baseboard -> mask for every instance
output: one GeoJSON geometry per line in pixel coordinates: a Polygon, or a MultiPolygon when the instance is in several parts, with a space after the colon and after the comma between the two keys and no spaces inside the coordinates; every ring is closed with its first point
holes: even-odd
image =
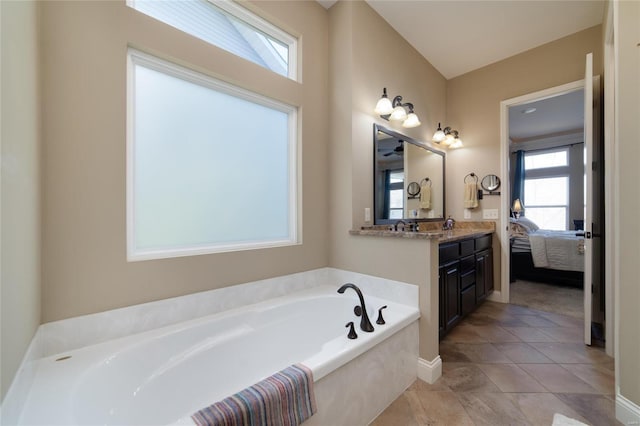
{"type": "Polygon", "coordinates": [[[421,358],[418,358],[418,378],[430,384],[432,384],[440,378],[442,374],[442,362],[439,354],[434,360],[430,361],[425,360],[421,358]]]}
{"type": "Polygon", "coordinates": [[[615,397],[615,409],[616,419],[626,425],[640,425],[640,406],[631,401],[618,393],[615,397]]]}
{"type": "Polygon", "coordinates": [[[501,303],[505,303],[502,299],[502,295],[501,291],[494,290],[487,298],[487,300],[501,303]]]}

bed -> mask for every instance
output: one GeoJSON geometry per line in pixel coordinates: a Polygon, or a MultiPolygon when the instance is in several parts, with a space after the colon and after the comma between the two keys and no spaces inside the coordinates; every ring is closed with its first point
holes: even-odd
{"type": "Polygon", "coordinates": [[[534,223],[525,217],[518,219],[510,218],[511,264],[512,276],[516,279],[531,281],[582,287],[584,274],[584,239],[575,235],[576,231],[560,231],[542,230],[534,223]]]}

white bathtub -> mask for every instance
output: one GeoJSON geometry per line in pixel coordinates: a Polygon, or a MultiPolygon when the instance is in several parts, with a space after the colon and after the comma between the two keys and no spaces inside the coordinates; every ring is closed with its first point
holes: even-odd
{"type": "MultiPolygon", "coordinates": [[[[337,286],[321,286],[248,306],[62,353],[38,360],[36,374],[20,417],[20,424],[45,425],[100,424],[104,425],[171,424],[192,424],[189,416],[195,411],[236,392],[294,363],[301,362],[312,369],[316,382],[419,319],[418,308],[365,295],[369,316],[376,330],[372,333],[361,332],[353,310],[359,299],[351,288],[344,294],[337,294],[337,286]],[[355,321],[358,339],[348,340],[345,325],[349,321],[355,321]],[[375,325],[378,307],[389,306],[383,311],[386,325],[375,325]]],[[[319,410],[323,409],[319,400],[319,410]]]]}

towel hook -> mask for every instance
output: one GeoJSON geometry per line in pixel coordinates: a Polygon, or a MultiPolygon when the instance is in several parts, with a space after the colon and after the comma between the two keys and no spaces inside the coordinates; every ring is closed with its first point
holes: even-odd
{"type": "Polygon", "coordinates": [[[429,188],[430,187],[432,186],[432,182],[429,177],[424,177],[420,182],[420,186],[422,186],[427,183],[429,184],[429,188]]]}
{"type": "Polygon", "coordinates": [[[472,172],[468,174],[464,177],[464,183],[467,183],[467,179],[468,177],[472,177],[475,181],[476,185],[478,183],[478,179],[477,175],[473,172],[472,172]]]}

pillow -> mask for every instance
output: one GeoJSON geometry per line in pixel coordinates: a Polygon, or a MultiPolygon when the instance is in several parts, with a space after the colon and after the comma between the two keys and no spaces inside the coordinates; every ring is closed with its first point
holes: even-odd
{"type": "Polygon", "coordinates": [[[521,225],[522,225],[527,228],[531,231],[536,231],[540,229],[539,226],[529,219],[525,217],[521,217],[516,221],[521,225]]]}
{"type": "Polygon", "coordinates": [[[527,237],[529,233],[529,229],[522,225],[516,222],[515,219],[511,218],[510,221],[510,235],[513,237],[527,237]]]}

